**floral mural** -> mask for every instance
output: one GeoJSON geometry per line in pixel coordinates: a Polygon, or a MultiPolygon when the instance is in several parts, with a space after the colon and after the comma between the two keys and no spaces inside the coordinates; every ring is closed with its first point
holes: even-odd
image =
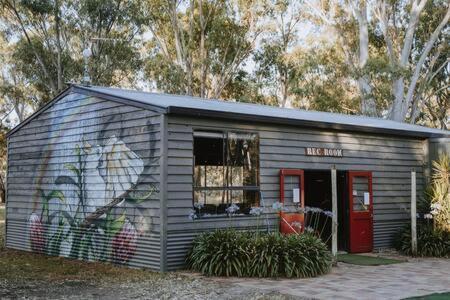
{"type": "Polygon", "coordinates": [[[92,145],[87,141],[83,139],[75,145],[75,150],[70,156],[76,158],[74,162],[63,164],[63,168],[52,184],[53,189],[38,189],[41,205],[32,212],[28,219],[29,240],[32,251],[53,255],[67,256],[72,258],[105,261],[110,261],[122,264],[128,263],[135,255],[139,235],[143,231],[137,229],[136,221],[130,218],[127,209],[139,205],[148,200],[156,192],[156,188],[152,185],[146,187],[145,191],[137,189],[140,176],[144,170],[144,161],[123,142],[114,135],[104,139],[104,146],[92,145]]]}

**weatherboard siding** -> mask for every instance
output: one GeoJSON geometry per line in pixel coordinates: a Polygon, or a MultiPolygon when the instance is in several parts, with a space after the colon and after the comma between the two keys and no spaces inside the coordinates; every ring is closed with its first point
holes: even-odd
{"type": "MultiPolygon", "coordinates": [[[[74,217],[80,196],[73,182],[78,180],[74,170],[70,170],[70,166],[79,166],[79,157],[83,159],[84,204],[78,217],[89,214],[106,205],[125,190],[129,192],[127,197],[135,199],[117,204],[110,214],[112,218],[117,220],[106,233],[93,229],[84,235],[84,254],[80,250],[79,257],[117,262],[131,266],[160,270],[160,199],[159,190],[160,174],[160,125],[161,115],[152,111],[103,99],[72,93],[60,99],[8,137],[7,219],[6,245],[10,248],[31,251],[44,251],[49,254],[50,243],[46,244],[48,249],[42,250],[42,232],[46,233],[47,237],[54,236],[60,230],[65,233],[69,232],[68,220],[74,217]],[[41,217],[45,200],[42,195],[49,195],[54,189],[63,193],[60,198],[49,199],[49,215],[55,215],[51,224],[42,219],[42,226],[29,220],[36,216],[41,217]],[[61,229],[57,224],[63,210],[71,216],[62,219],[65,224],[61,229]],[[132,242],[125,246],[119,242],[127,239],[132,242]],[[85,156],[78,156],[80,147],[85,156]],[[119,166],[125,166],[125,170],[120,170],[119,166]],[[147,198],[150,190],[155,191],[147,198]],[[147,200],[135,200],[143,197],[147,200]]],[[[57,239],[46,238],[57,251],[52,251],[53,255],[70,256],[75,238],[72,232],[57,247],[54,243],[57,239]]],[[[99,222],[105,219],[103,215],[92,222],[99,222]]]]}
{"type": "MultiPolygon", "coordinates": [[[[197,118],[169,115],[167,144],[168,164],[167,186],[168,190],[167,201],[168,208],[167,227],[167,265],[169,270],[182,267],[193,237],[203,231],[231,226],[243,229],[257,227],[257,218],[245,216],[237,216],[231,221],[226,217],[215,216],[193,221],[188,220],[188,213],[192,207],[193,191],[192,187],[193,177],[193,133],[194,129],[209,130],[232,130],[257,132],[260,139],[260,187],[267,207],[279,200],[279,170],[283,168],[329,170],[334,164],[338,170],[350,170],[373,171],[374,225],[374,248],[391,247],[393,233],[408,220],[411,189],[410,170],[416,168],[418,179],[418,196],[424,188],[422,184],[424,157],[423,140],[393,136],[344,132],[335,132],[290,126],[278,126],[259,123],[223,121],[217,119],[197,118]],[[321,157],[305,155],[305,147],[330,148],[343,149],[343,157],[321,157]]],[[[277,227],[278,219],[276,215],[260,218],[259,226],[277,227]]]]}

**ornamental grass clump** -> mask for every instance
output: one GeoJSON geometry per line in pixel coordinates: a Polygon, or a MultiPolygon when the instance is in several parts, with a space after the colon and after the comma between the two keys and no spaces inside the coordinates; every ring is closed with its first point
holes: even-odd
{"type": "Polygon", "coordinates": [[[327,273],[331,267],[332,257],[326,246],[318,237],[307,233],[301,234],[283,235],[279,233],[267,233],[241,232],[227,229],[203,234],[196,237],[187,259],[188,267],[209,276],[237,276],[260,277],[312,277],[327,273]]]}
{"type": "Polygon", "coordinates": [[[246,276],[247,274],[249,260],[250,246],[248,234],[238,232],[234,230],[219,230],[201,234],[194,239],[192,248],[188,255],[187,264],[190,269],[197,271],[209,276],[246,276]]]}
{"type": "MultiPolygon", "coordinates": [[[[435,230],[432,224],[427,222],[425,223],[420,223],[417,227],[417,256],[426,257],[450,257],[450,232],[435,230]]],[[[394,245],[397,250],[407,255],[413,255],[411,244],[411,228],[409,224],[400,229],[394,239],[394,245]]]]}

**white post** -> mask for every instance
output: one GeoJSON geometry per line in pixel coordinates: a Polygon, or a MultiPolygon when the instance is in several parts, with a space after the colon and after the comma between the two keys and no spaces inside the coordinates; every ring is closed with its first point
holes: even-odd
{"type": "Polygon", "coordinates": [[[333,212],[332,221],[332,254],[335,261],[336,261],[337,257],[337,252],[338,244],[337,246],[338,241],[337,236],[338,217],[337,200],[337,182],[336,169],[334,165],[331,171],[332,195],[332,214],[333,212]]]}
{"type": "Polygon", "coordinates": [[[416,173],[414,169],[411,172],[411,244],[413,256],[417,254],[417,241],[416,220],[416,173]]]}

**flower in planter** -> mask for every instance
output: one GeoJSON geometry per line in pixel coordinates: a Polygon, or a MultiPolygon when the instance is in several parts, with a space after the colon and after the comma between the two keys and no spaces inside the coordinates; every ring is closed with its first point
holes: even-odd
{"type": "Polygon", "coordinates": [[[195,210],[191,209],[188,215],[188,218],[192,221],[198,218],[198,216],[195,210]]]}
{"type": "Polygon", "coordinates": [[[45,248],[45,230],[40,218],[37,214],[33,212],[30,216],[28,220],[29,235],[31,246],[32,251],[39,252],[44,252],[45,248]]]}
{"type": "Polygon", "coordinates": [[[236,213],[240,209],[239,206],[233,203],[233,204],[230,205],[226,210],[227,214],[232,215],[236,213]]]}
{"type": "Polygon", "coordinates": [[[254,216],[260,216],[263,212],[263,208],[261,207],[253,207],[251,208],[249,213],[254,216]]]}
{"type": "Polygon", "coordinates": [[[112,241],[112,253],[113,261],[120,263],[127,263],[135,253],[137,246],[137,230],[129,220],[126,218],[121,230],[116,234],[112,241]]]}
{"type": "Polygon", "coordinates": [[[293,227],[297,232],[300,232],[302,228],[302,223],[295,221],[290,224],[292,228],[293,227]]]}
{"type": "Polygon", "coordinates": [[[424,218],[427,219],[433,219],[433,215],[429,213],[425,214],[424,213],[424,218]]]}
{"type": "Polygon", "coordinates": [[[332,213],[334,212],[325,210],[324,212],[323,210],[323,214],[328,217],[332,218],[334,214],[332,213]]]}
{"type": "Polygon", "coordinates": [[[283,203],[279,202],[275,202],[272,204],[272,208],[277,211],[280,211],[283,207],[283,203]]]}

